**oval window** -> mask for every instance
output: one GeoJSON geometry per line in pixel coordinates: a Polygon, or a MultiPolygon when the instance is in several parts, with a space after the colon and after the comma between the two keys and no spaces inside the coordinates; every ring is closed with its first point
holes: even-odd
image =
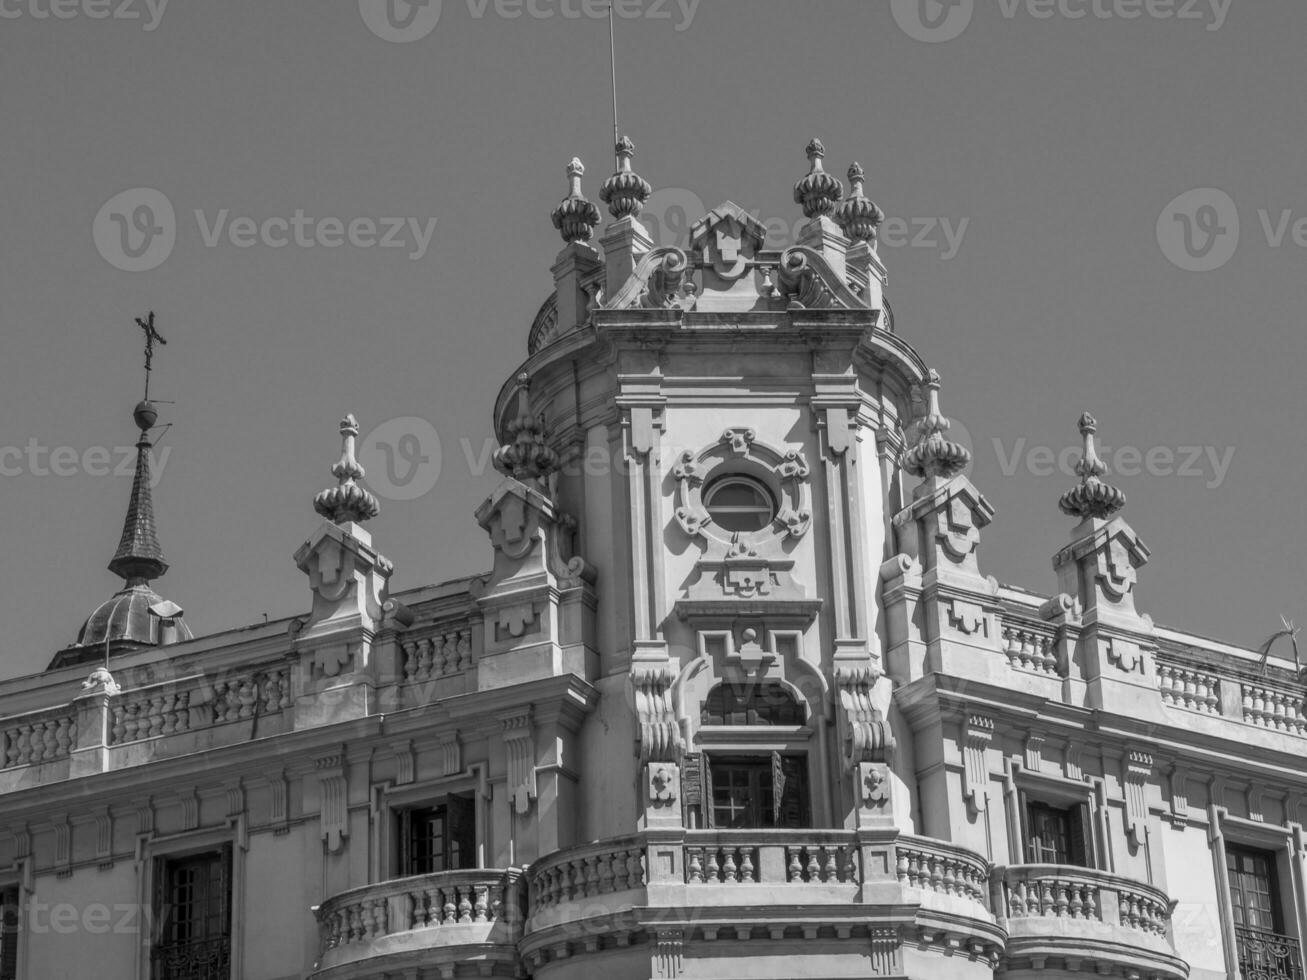
{"type": "Polygon", "coordinates": [[[776,509],[770,492],[763,484],[751,478],[738,476],[726,476],[712,482],[706,489],[703,496],[704,506],[714,523],[726,531],[740,533],[754,532],[766,528],[775,517],[776,509]]]}

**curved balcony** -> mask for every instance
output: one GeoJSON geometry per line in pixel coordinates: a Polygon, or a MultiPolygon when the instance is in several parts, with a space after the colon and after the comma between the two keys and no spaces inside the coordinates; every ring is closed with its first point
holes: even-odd
{"type": "Polygon", "coordinates": [[[319,959],[311,976],[316,980],[371,980],[416,967],[469,962],[480,962],[484,976],[515,975],[517,963],[516,943],[520,937],[524,904],[524,883],[520,870],[480,869],[433,873],[366,885],[333,896],[315,910],[320,932],[319,959]]]}
{"type": "Polygon", "coordinates": [[[1030,969],[1042,976],[1056,976],[1061,970],[1070,973],[1115,972],[1175,980],[1185,980],[1189,966],[1176,954],[1171,940],[1170,917],[1171,903],[1167,895],[1153,886],[1094,869],[1053,865],[1019,865],[996,870],[994,904],[1008,932],[1007,970],[1030,969]]]}
{"type": "Polygon", "coordinates": [[[989,910],[989,864],[977,854],[944,842],[877,831],[761,829],[720,831],[656,830],[561,851],[529,868],[530,904],[521,947],[528,969],[538,977],[567,974],[561,963],[591,952],[618,953],[625,947],[648,962],[647,941],[677,957],[689,954],[691,939],[695,956],[782,956],[798,939],[822,947],[824,956],[847,957],[849,969],[864,969],[869,947],[885,969],[903,971],[906,959],[952,954],[987,978],[1002,952],[1003,935],[989,910]]]}

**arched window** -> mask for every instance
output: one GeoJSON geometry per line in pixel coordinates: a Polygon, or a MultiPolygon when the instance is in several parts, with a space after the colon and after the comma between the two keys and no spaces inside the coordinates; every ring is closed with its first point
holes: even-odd
{"type": "Polygon", "coordinates": [[[804,712],[802,707],[785,687],[777,681],[760,681],[744,685],[720,683],[710,691],[701,708],[701,723],[707,725],[765,725],[796,726],[804,724],[804,712]]]}
{"type": "Polygon", "coordinates": [[[752,478],[731,474],[712,481],[705,489],[703,495],[704,506],[714,523],[724,531],[738,533],[754,532],[766,528],[776,516],[776,507],[771,493],[765,485],[752,478]]]}

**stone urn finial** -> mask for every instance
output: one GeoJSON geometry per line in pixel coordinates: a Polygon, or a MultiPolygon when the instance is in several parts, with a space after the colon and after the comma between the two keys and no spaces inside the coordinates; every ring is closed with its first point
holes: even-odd
{"type": "Polygon", "coordinates": [[[341,421],[339,428],[342,438],[342,454],[331,468],[331,473],[338,479],[338,485],[321,491],[314,497],[314,507],[316,512],[333,523],[360,523],[379,515],[379,505],[375,496],[356,482],[365,476],[365,470],[358,462],[355,455],[355,442],[359,432],[359,425],[351,413],[341,421]]]}
{"type": "Polygon", "coordinates": [[[598,207],[585,198],[581,190],[580,180],[586,170],[579,158],[573,157],[566,169],[569,185],[568,194],[551,212],[552,222],[566,243],[588,242],[593,237],[593,230],[600,222],[598,207]]]}
{"type": "Polygon", "coordinates": [[[814,138],[807,144],[806,152],[810,167],[809,172],[794,185],[794,200],[803,207],[804,215],[809,219],[833,215],[837,203],[843,198],[843,186],[839,180],[824,171],[823,162],[825,148],[821,140],[814,138]]]}
{"type": "Polygon", "coordinates": [[[1091,518],[1105,520],[1121,510],[1125,503],[1125,494],[1119,489],[1101,481],[1100,477],[1106,474],[1107,467],[1098,456],[1094,444],[1097,422],[1089,413],[1083,413],[1078,420],[1078,427],[1083,439],[1083,455],[1074,468],[1081,481],[1079,485],[1063,494],[1059,500],[1059,507],[1064,513],[1084,519],[1091,518]]]}
{"type": "Polygon", "coordinates": [[[606,204],[611,215],[618,220],[628,217],[634,218],[638,217],[652,192],[652,186],[631,168],[635,145],[627,136],[622,136],[615,146],[616,170],[602,185],[599,197],[606,204]]]}
{"type": "Polygon", "coordinates": [[[971,453],[967,448],[943,437],[952,424],[941,412],[939,404],[940,377],[937,371],[930,369],[925,380],[919,384],[926,400],[925,414],[916,421],[915,431],[916,441],[903,455],[902,464],[907,473],[925,479],[937,477],[949,479],[962,472],[971,460],[971,453]]]}
{"type": "Polygon", "coordinates": [[[874,247],[877,241],[879,224],[885,220],[885,213],[875,203],[865,196],[864,189],[865,172],[858,162],[854,162],[847,171],[850,184],[850,195],[836,212],[836,219],[844,232],[852,241],[868,243],[874,247]]]}

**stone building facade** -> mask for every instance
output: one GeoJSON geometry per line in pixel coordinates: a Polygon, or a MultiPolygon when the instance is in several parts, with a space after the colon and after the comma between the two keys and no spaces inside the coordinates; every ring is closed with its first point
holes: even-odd
{"type": "Polygon", "coordinates": [[[938,380],[893,321],[877,242],[878,210],[854,164],[848,189],[825,169],[817,140],[793,196],[808,220],[792,247],[769,249],[760,223],[729,201],[696,222],[687,248],[656,247],[638,217],[650,192],[624,139],[600,195],[611,220],[583,195],[579,161],[553,217],[564,243],[552,266],[555,286],[530,328],[526,355],[493,404],[502,483],[474,512],[493,550],[488,573],[392,593],[392,567],[363,525],[379,509],[353,453],[358,424],[346,417],[334,484],[314,498],[321,521],[293,556],[309,584],[303,616],[193,638],[180,608],[153,589],[167,568],[154,528],[149,475],[153,406],[138,405],[138,476],[113,570],[125,583],[42,674],[0,682],[0,977],[124,980],[431,980],[470,977],[740,980],[1106,976],[1142,980],[1299,978],[1307,907],[1304,876],[1307,709],[1299,673],[1276,659],[1156,625],[1136,607],[1135,586],[1149,556],[1094,453],[1095,420],[1082,416],[1080,480],[1061,497],[1069,536],[1049,544],[1057,592],[1041,595],[987,578],[977,555],[995,511],[966,475],[968,451],[949,440],[938,380]]]}

